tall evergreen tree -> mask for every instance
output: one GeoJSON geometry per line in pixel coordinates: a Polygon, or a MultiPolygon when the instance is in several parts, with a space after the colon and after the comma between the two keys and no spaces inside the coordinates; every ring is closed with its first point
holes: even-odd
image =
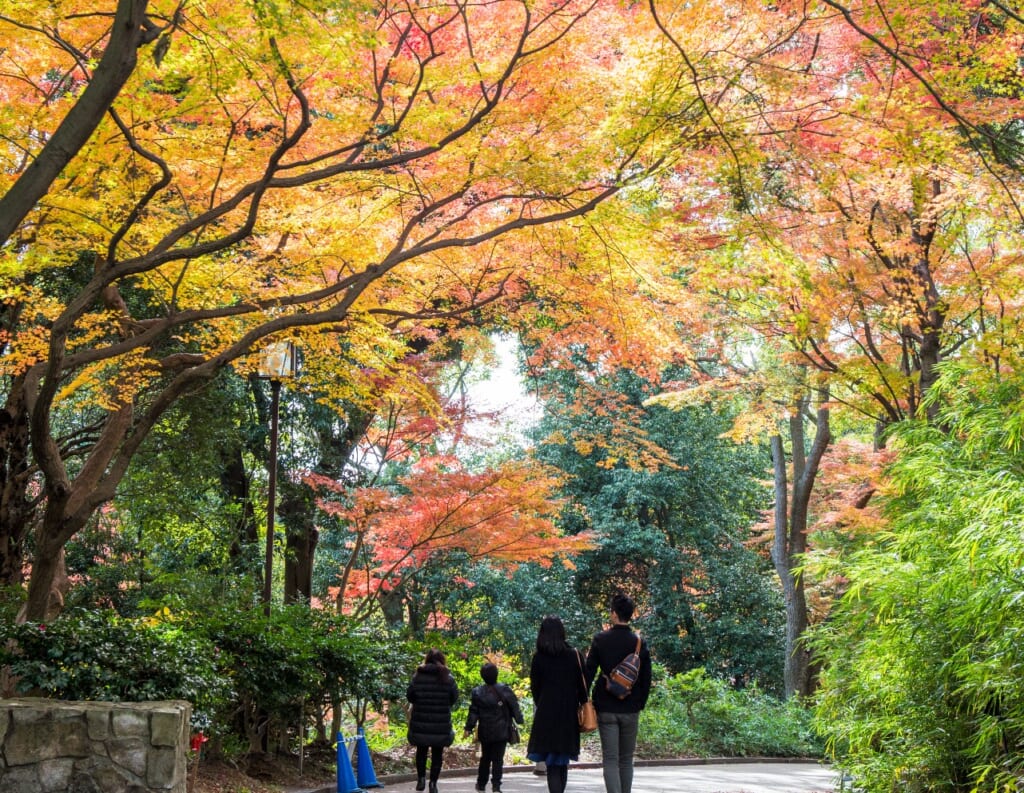
{"type": "Polygon", "coordinates": [[[641,606],[638,622],[661,660],[673,672],[702,666],[713,674],[734,679],[738,683],[755,680],[767,688],[778,689],[781,683],[783,611],[768,560],[747,546],[748,529],[771,498],[763,482],[769,461],[764,449],[736,445],[721,437],[729,426],[729,416],[701,406],[678,411],[642,406],[652,387],[636,374],[624,370],[606,377],[587,367],[551,378],[552,394],[538,431],[540,459],[565,472],[568,507],[563,519],[571,532],[593,531],[597,547],[578,556],[577,588],[582,599],[599,610],[616,589],[631,592],[641,606]],[[635,439],[631,450],[587,442],[581,434],[616,439],[619,444],[635,439]],[[594,400],[618,407],[613,410],[596,409],[594,400]]]}

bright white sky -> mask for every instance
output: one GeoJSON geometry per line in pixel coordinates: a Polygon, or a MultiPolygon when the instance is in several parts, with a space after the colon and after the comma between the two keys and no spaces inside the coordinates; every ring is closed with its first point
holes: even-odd
{"type": "Polygon", "coordinates": [[[497,366],[490,370],[488,377],[472,383],[469,387],[470,402],[478,411],[500,411],[502,415],[498,420],[498,426],[517,434],[538,421],[541,415],[541,408],[536,398],[525,391],[517,370],[515,339],[510,337],[494,337],[497,366]]]}

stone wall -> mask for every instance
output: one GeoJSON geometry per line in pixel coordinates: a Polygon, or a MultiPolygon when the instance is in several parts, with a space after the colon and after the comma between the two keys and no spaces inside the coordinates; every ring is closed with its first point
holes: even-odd
{"type": "Polygon", "coordinates": [[[71,702],[31,698],[0,700],[0,793],[186,793],[189,738],[190,703],[178,701],[137,703],[71,702]]]}

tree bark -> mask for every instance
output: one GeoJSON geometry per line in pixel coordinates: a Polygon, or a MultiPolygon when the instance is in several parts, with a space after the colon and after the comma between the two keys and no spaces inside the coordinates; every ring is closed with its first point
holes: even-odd
{"type": "Polygon", "coordinates": [[[775,498],[774,517],[774,535],[771,555],[782,586],[786,613],[784,676],[784,691],[787,698],[794,696],[806,697],[813,693],[814,681],[812,676],[809,653],[802,646],[802,639],[809,625],[809,620],[804,579],[799,570],[802,555],[807,551],[807,535],[810,498],[821,460],[831,441],[827,394],[822,394],[816,413],[816,431],[810,450],[805,454],[804,424],[807,400],[800,400],[789,422],[789,438],[792,450],[792,486],[788,475],[784,441],[780,433],[771,438],[775,498]]]}
{"type": "Polygon", "coordinates": [[[28,597],[19,613],[17,621],[47,622],[53,619],[63,610],[64,599],[71,585],[66,574],[64,549],[62,545],[57,548],[38,548],[33,561],[28,597]]]}
{"type": "Polygon", "coordinates": [[[146,17],[147,0],[119,0],[104,53],[88,85],[37,156],[0,200],[0,244],[7,242],[28,214],[46,194],[61,172],[88,141],[135,69],[139,47],[154,40],[160,31],[146,17]]]}
{"type": "Polygon", "coordinates": [[[0,413],[0,586],[20,585],[24,579],[24,545],[35,507],[28,491],[30,480],[30,432],[23,391],[19,383],[22,378],[14,378],[7,405],[0,413]]]}
{"type": "Polygon", "coordinates": [[[241,445],[234,445],[224,451],[223,465],[220,472],[220,484],[225,499],[239,508],[239,514],[228,555],[233,560],[246,559],[244,548],[254,548],[259,538],[254,509],[252,503],[250,481],[246,471],[241,445]]]}
{"type": "Polygon", "coordinates": [[[284,603],[292,603],[304,599],[308,602],[312,595],[312,580],[316,547],[319,537],[315,519],[315,500],[309,486],[301,482],[290,482],[282,481],[279,513],[286,528],[286,551],[284,563],[284,603]]]}
{"type": "MultiPolygon", "coordinates": [[[[319,534],[316,528],[316,498],[309,486],[301,482],[282,483],[280,514],[287,529],[286,542],[284,602],[288,603],[303,599],[309,601],[312,596],[312,579],[319,534]]],[[[317,425],[319,459],[314,469],[317,473],[337,480],[342,478],[353,453],[372,421],[373,414],[365,411],[353,410],[341,433],[337,432],[336,416],[317,425]]]]}

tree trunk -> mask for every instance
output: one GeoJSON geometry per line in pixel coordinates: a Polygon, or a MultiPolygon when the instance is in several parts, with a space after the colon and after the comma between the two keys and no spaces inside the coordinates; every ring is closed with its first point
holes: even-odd
{"type": "Polygon", "coordinates": [[[771,554],[783,591],[786,615],[784,674],[785,697],[797,696],[806,697],[813,693],[814,684],[808,651],[801,646],[809,621],[804,580],[798,569],[802,555],[806,552],[809,502],[821,460],[831,441],[827,394],[823,394],[816,415],[816,431],[809,453],[805,453],[804,424],[807,400],[800,400],[789,423],[789,432],[792,451],[792,493],[790,487],[783,437],[778,434],[770,438],[774,475],[775,506],[774,511],[774,537],[771,554]]]}
{"type": "MultiPolygon", "coordinates": [[[[223,463],[220,473],[220,483],[225,500],[238,507],[239,513],[229,550],[229,557],[235,562],[244,562],[250,559],[245,549],[254,549],[259,539],[259,535],[252,501],[250,480],[245,467],[242,448],[238,445],[233,445],[223,453],[223,463]]],[[[254,571],[254,575],[257,582],[261,581],[259,574],[254,571]]]]}
{"type": "Polygon", "coordinates": [[[90,81],[41,151],[0,200],[0,244],[7,242],[26,216],[49,190],[53,182],[77,153],[84,147],[135,69],[140,47],[156,38],[160,31],[146,16],[147,0],[119,0],[104,53],[90,81]]]}
{"type": "MultiPolygon", "coordinates": [[[[312,596],[312,579],[319,534],[316,528],[316,497],[311,488],[302,482],[283,481],[281,485],[281,501],[279,512],[287,529],[286,540],[284,602],[289,603],[302,599],[309,600],[312,596]]],[[[349,419],[341,432],[336,432],[336,420],[324,420],[316,424],[320,459],[313,468],[317,473],[337,480],[343,477],[352,455],[373,419],[372,413],[352,409],[349,419]]]]}
{"type": "Polygon", "coordinates": [[[24,579],[24,545],[35,506],[28,492],[30,480],[30,460],[29,456],[30,438],[28,418],[20,378],[15,378],[7,404],[0,414],[0,586],[20,585],[24,579]]]}
{"type": "Polygon", "coordinates": [[[381,590],[378,596],[378,599],[386,624],[392,627],[402,626],[405,622],[405,599],[401,590],[393,590],[387,591],[381,590]]]}
{"type": "Polygon", "coordinates": [[[17,621],[47,622],[56,617],[63,609],[65,597],[70,588],[70,583],[66,572],[64,551],[62,546],[56,550],[38,549],[33,564],[27,599],[18,616],[17,621]]]}
{"type": "Polygon", "coordinates": [[[315,500],[309,486],[301,482],[291,482],[283,481],[280,490],[282,497],[278,511],[286,528],[286,550],[284,568],[284,603],[292,603],[304,599],[308,602],[312,595],[312,579],[316,546],[319,538],[315,518],[315,500]]]}

